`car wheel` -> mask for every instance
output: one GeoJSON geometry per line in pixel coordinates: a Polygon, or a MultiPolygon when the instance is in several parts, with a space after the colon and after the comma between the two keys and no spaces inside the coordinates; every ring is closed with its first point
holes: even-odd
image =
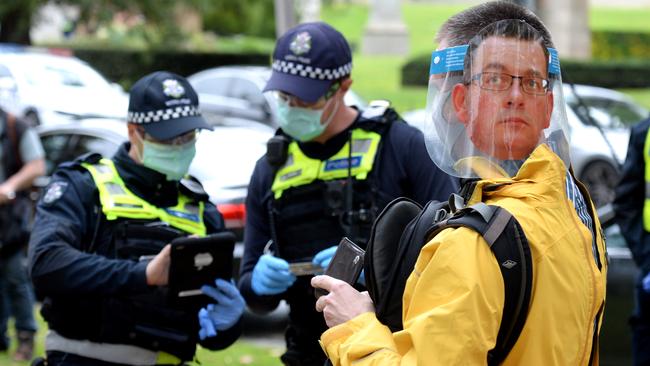
{"type": "Polygon", "coordinates": [[[587,188],[596,207],[600,207],[613,201],[615,196],[615,188],[618,183],[620,177],[618,169],[611,164],[605,161],[595,161],[588,164],[584,169],[579,179],[587,188]]]}
{"type": "Polygon", "coordinates": [[[33,127],[40,125],[40,120],[37,113],[34,111],[28,111],[24,117],[24,121],[33,127]]]}

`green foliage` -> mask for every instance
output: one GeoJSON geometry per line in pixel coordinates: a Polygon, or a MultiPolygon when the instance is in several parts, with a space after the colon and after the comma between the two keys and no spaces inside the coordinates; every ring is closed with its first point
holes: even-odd
{"type": "Polygon", "coordinates": [[[401,68],[401,79],[403,85],[412,85],[427,86],[428,82],[429,70],[431,57],[430,54],[422,54],[414,57],[408,60],[401,68]]]}
{"type": "Polygon", "coordinates": [[[592,58],[602,60],[618,60],[641,59],[650,59],[650,28],[648,32],[625,32],[603,31],[592,31],[592,58]]]}
{"type": "Polygon", "coordinates": [[[252,65],[269,64],[269,53],[208,53],[186,52],[160,49],[156,50],[137,50],[97,48],[73,49],[74,55],[87,62],[109,79],[117,82],[127,89],[139,78],[151,72],[159,70],[166,70],[186,76],[205,69],[225,65],[239,64],[252,65]]]}
{"type": "Polygon", "coordinates": [[[274,1],[246,0],[222,0],[216,1],[208,0],[204,0],[203,13],[204,29],[222,35],[242,34],[254,36],[274,38],[275,32],[274,1]]]}
{"type": "Polygon", "coordinates": [[[32,20],[32,15],[38,7],[44,1],[40,0],[15,0],[11,1],[0,1],[0,42],[8,42],[29,45],[31,42],[29,32],[32,20]]]}
{"type": "Polygon", "coordinates": [[[100,37],[108,38],[115,42],[121,42],[124,37],[136,38],[140,37],[145,44],[164,44],[169,45],[178,44],[184,37],[174,21],[176,13],[183,6],[193,8],[200,4],[200,0],[182,0],[178,1],[170,0],[59,0],[59,2],[78,6],[80,10],[80,20],[87,27],[89,32],[94,35],[98,32],[100,37]],[[121,28],[122,25],[112,24],[117,14],[130,18],[135,22],[137,17],[141,17],[143,21],[130,28],[121,28]]]}
{"type": "Polygon", "coordinates": [[[562,60],[561,65],[564,78],[572,82],[580,84],[586,84],[610,88],[650,88],[650,60],[640,61],[627,61],[623,60],[617,61],[584,61],[562,60]]]}

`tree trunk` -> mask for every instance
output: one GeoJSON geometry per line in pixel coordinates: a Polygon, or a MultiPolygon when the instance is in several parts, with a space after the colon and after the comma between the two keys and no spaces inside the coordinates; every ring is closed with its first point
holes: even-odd
{"type": "Polygon", "coordinates": [[[13,43],[27,45],[31,45],[30,31],[33,7],[29,6],[34,2],[30,1],[18,1],[16,6],[6,9],[0,13],[0,42],[13,43]]]}

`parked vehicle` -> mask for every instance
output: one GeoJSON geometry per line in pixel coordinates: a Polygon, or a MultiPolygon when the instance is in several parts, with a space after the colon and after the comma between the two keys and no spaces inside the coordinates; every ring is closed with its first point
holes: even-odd
{"type": "MultiPolygon", "coordinates": [[[[266,143],[274,131],[270,127],[257,123],[244,120],[230,119],[230,124],[226,126],[216,126],[213,131],[201,131],[198,136],[196,156],[190,167],[189,173],[199,179],[210,197],[210,201],[215,204],[226,220],[226,227],[235,232],[241,239],[245,217],[245,200],[249,180],[256,162],[266,152],[266,143]]],[[[37,185],[43,187],[54,169],[62,162],[71,160],[87,152],[96,152],[110,158],[121,144],[128,140],[127,131],[124,121],[107,119],[87,119],[75,122],[38,126],[37,130],[46,154],[47,176],[38,181],[37,185]]]]}
{"type": "Polygon", "coordinates": [[[614,200],[614,189],[620,178],[620,165],[625,161],[629,139],[629,127],[650,116],[650,112],[634,102],[631,98],[624,94],[610,89],[583,85],[571,85],[565,84],[563,94],[568,107],[567,111],[571,136],[571,157],[573,169],[577,176],[588,188],[596,205],[600,207],[614,200]],[[603,131],[607,139],[607,142],[599,130],[603,131]]]}
{"type": "Polygon", "coordinates": [[[0,106],[12,113],[23,118],[33,125],[67,122],[78,119],[92,117],[125,119],[128,101],[126,93],[118,84],[111,83],[85,62],[71,56],[63,56],[45,53],[38,53],[14,47],[0,52],[0,106]]]}
{"type": "MultiPolygon", "coordinates": [[[[271,74],[271,67],[257,66],[225,66],[208,69],[191,75],[187,78],[197,92],[202,103],[209,103],[216,116],[245,118],[267,124],[273,127],[277,127],[276,112],[276,104],[271,94],[262,92],[271,74]]],[[[362,109],[366,107],[366,103],[362,98],[352,91],[347,92],[345,98],[346,105],[356,105],[362,109]]]]}

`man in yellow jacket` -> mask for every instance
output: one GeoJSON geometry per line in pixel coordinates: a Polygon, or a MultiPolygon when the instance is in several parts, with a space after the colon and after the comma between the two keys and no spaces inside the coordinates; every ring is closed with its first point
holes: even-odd
{"type": "MultiPolygon", "coordinates": [[[[589,365],[598,363],[598,337],[604,309],[607,265],[604,241],[595,211],[587,192],[570,174],[565,110],[561,86],[559,61],[548,31],[535,15],[524,8],[506,2],[490,2],[468,9],[449,19],[440,32],[440,49],[433,52],[425,130],[430,158],[443,170],[453,175],[472,179],[474,187],[466,197],[467,205],[482,202],[503,207],[514,216],[522,226],[530,246],[533,264],[532,294],[527,318],[514,346],[503,361],[503,365],[589,365]]],[[[316,308],[323,313],[329,328],[321,337],[322,347],[334,365],[485,365],[489,351],[495,347],[504,307],[504,282],[494,255],[481,235],[469,228],[448,228],[441,232],[423,247],[407,282],[403,298],[403,330],[393,333],[376,319],[372,301],[367,293],[360,293],[346,283],[327,276],[314,277],[312,285],[330,292],[317,301],[316,308]]]]}

